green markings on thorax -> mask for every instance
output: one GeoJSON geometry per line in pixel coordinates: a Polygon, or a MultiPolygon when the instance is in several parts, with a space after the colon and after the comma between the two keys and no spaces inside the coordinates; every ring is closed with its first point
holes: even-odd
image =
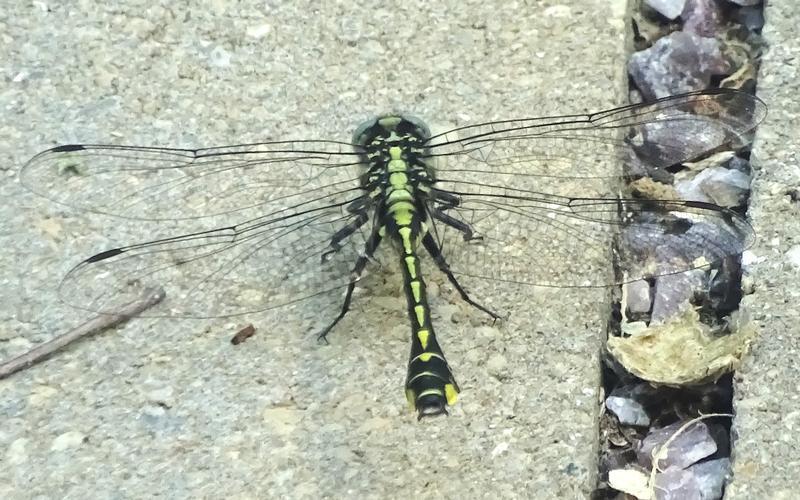
{"type": "Polygon", "coordinates": [[[374,179],[380,179],[380,187],[371,186],[370,197],[382,199],[382,213],[378,214],[381,220],[380,235],[393,238],[401,255],[405,290],[412,333],[412,341],[406,385],[406,395],[409,402],[422,416],[446,413],[445,406],[456,403],[458,387],[437,341],[431,321],[425,282],[422,277],[417,247],[427,235],[425,200],[431,191],[429,185],[433,177],[428,166],[418,159],[430,134],[424,124],[413,118],[391,115],[367,123],[355,133],[356,143],[369,148],[368,158],[372,162],[374,179]]]}

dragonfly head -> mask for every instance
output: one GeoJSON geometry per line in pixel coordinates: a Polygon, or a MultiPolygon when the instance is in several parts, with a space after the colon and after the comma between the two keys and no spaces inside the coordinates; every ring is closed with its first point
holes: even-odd
{"type": "Polygon", "coordinates": [[[421,147],[430,137],[430,131],[426,124],[416,117],[409,115],[400,115],[388,114],[371,119],[361,124],[356,130],[353,137],[353,143],[357,146],[364,148],[374,144],[397,143],[404,143],[413,147],[421,147]]]}

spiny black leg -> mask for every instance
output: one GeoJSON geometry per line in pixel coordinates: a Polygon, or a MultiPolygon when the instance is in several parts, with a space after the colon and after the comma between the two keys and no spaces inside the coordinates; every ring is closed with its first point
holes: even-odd
{"type": "Polygon", "coordinates": [[[378,227],[376,227],[365,244],[363,255],[359,256],[353,268],[343,304],[338,315],[318,336],[318,341],[327,343],[327,335],[346,314],[349,310],[355,286],[370,259],[381,240],[381,236],[378,227]]]}
{"type": "Polygon", "coordinates": [[[351,235],[369,220],[369,213],[366,204],[363,199],[358,199],[347,206],[347,211],[358,216],[332,235],[329,245],[332,249],[323,253],[320,260],[324,263],[335,253],[341,248],[340,243],[351,235]]]}
{"type": "Polygon", "coordinates": [[[432,188],[429,192],[431,198],[436,200],[440,202],[448,208],[456,207],[460,204],[461,200],[459,196],[446,191],[443,191],[438,189],[432,188]]]}
{"type": "MultiPolygon", "coordinates": [[[[354,275],[348,285],[344,301],[338,316],[325,328],[318,334],[317,340],[326,344],[328,344],[327,335],[346,314],[348,312],[355,286],[358,278],[354,275]]],[[[362,261],[360,257],[359,262],[362,261]]]]}
{"type": "Polygon", "coordinates": [[[466,223],[447,214],[442,211],[442,208],[437,207],[430,211],[433,218],[440,221],[449,226],[454,228],[463,234],[464,241],[482,240],[483,236],[475,236],[474,232],[471,226],[466,223]]]}
{"type": "Polygon", "coordinates": [[[457,280],[450,269],[435,240],[430,233],[426,233],[422,240],[424,246],[433,259],[440,271],[444,273],[450,282],[456,289],[464,301],[476,308],[491,316],[494,320],[501,319],[501,316],[493,311],[472,300],[464,289],[457,280]]]}
{"type": "Polygon", "coordinates": [[[432,199],[438,202],[438,206],[432,205],[430,212],[431,216],[449,226],[454,228],[463,234],[464,241],[479,240],[483,240],[482,236],[476,236],[471,226],[465,222],[447,214],[445,210],[460,206],[461,201],[460,197],[451,193],[445,191],[433,190],[430,194],[432,199]]]}

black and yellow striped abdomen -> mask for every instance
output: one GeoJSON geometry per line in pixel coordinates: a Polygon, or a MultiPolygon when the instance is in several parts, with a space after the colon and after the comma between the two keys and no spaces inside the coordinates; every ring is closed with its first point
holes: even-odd
{"type": "Polygon", "coordinates": [[[423,149],[422,145],[429,135],[425,126],[410,118],[395,116],[386,116],[364,125],[356,134],[356,142],[365,148],[371,167],[362,177],[362,186],[377,201],[375,215],[380,226],[381,237],[392,239],[399,255],[411,329],[411,350],[406,383],[406,396],[421,417],[446,413],[446,406],[455,403],[459,389],[437,340],[431,320],[426,288],[417,250],[424,238],[428,237],[426,207],[434,180],[432,170],[418,158],[423,149]]]}

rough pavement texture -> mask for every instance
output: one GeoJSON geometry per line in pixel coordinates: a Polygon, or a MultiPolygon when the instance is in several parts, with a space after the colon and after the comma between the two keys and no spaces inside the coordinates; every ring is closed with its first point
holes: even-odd
{"type": "MultiPolygon", "coordinates": [[[[316,345],[312,331],[293,329],[293,318],[270,324],[256,316],[236,320],[196,321],[138,320],[72,346],[45,362],[0,382],[0,498],[143,498],[158,495],[172,498],[493,497],[585,498],[594,486],[599,346],[607,310],[604,292],[501,290],[490,301],[510,313],[510,321],[494,326],[468,307],[435,275],[429,281],[441,285],[432,305],[439,335],[462,387],[462,398],[449,417],[417,423],[402,394],[409,335],[399,283],[388,276],[385,296],[362,302],[330,336],[331,346],[316,345]],[[248,321],[258,326],[258,335],[233,348],[228,339],[248,321]]],[[[624,102],[624,1],[535,2],[474,1],[437,3],[408,1],[374,9],[354,2],[264,2],[230,9],[227,2],[124,2],[109,6],[80,0],[57,3],[5,2],[0,28],[0,58],[4,84],[0,93],[0,211],[0,356],[12,356],[82,321],[82,314],[58,303],[54,290],[59,279],[75,262],[111,246],[145,239],[152,227],[82,214],[26,193],[15,180],[15,172],[32,154],[58,143],[81,142],[198,146],[292,138],[348,139],[355,126],[369,116],[388,111],[410,111],[438,127],[502,118],[595,110],[624,102]]]]}
{"type": "Polygon", "coordinates": [[[748,268],[756,292],[745,297],[744,306],[758,325],[760,333],[752,352],[737,375],[737,390],[733,473],[734,480],[727,490],[726,498],[739,500],[760,498],[781,499],[796,498],[800,475],[800,440],[796,432],[800,426],[800,290],[800,205],[796,199],[800,182],[800,102],[798,98],[798,76],[800,48],[796,34],[796,27],[800,18],[796,3],[788,0],[771,0],[766,9],[765,38],[769,45],[758,79],[758,94],[770,106],[767,120],[759,127],[753,151],[756,174],[750,212],[759,239],[752,251],[755,263],[748,268]]]}

